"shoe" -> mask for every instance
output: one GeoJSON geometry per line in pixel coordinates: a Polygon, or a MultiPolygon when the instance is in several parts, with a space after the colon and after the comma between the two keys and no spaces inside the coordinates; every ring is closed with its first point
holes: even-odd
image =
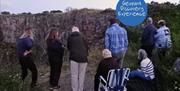
{"type": "Polygon", "coordinates": [[[37,87],[39,85],[36,83],[31,83],[31,88],[37,87]]]}
{"type": "Polygon", "coordinates": [[[59,89],[61,87],[59,86],[50,86],[49,90],[50,88],[50,90],[59,89]]]}

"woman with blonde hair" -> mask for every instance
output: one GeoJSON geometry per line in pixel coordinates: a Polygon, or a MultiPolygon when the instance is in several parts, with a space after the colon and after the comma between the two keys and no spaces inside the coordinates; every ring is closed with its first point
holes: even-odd
{"type": "Polygon", "coordinates": [[[38,74],[36,66],[33,61],[32,56],[33,39],[33,35],[32,28],[30,27],[26,27],[28,28],[25,28],[24,32],[20,37],[17,44],[18,57],[21,65],[22,74],[21,77],[22,75],[22,80],[24,81],[28,74],[28,69],[30,70],[32,74],[32,78],[31,87],[33,87],[37,85],[37,72],[38,74]]]}
{"type": "Polygon", "coordinates": [[[57,89],[61,87],[58,84],[60,76],[62,64],[63,62],[63,57],[64,49],[61,43],[60,44],[59,33],[55,28],[52,28],[50,32],[46,41],[47,43],[47,50],[50,66],[50,89],[57,89]]]}

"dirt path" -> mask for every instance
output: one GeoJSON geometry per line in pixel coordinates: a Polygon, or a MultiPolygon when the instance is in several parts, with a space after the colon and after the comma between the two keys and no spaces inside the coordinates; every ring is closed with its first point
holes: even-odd
{"type": "MultiPolygon", "coordinates": [[[[98,63],[94,61],[89,61],[88,66],[86,70],[86,73],[84,85],[84,91],[93,91],[94,85],[94,77],[96,69],[98,63]]],[[[70,75],[70,71],[69,64],[70,63],[66,62],[64,63],[63,64],[62,71],[59,83],[61,87],[59,90],[55,90],[58,91],[71,91],[70,75]]],[[[43,67],[39,69],[40,71],[39,81],[40,87],[37,88],[39,88],[43,91],[49,91],[49,66],[45,66],[47,67],[43,67]]]]}

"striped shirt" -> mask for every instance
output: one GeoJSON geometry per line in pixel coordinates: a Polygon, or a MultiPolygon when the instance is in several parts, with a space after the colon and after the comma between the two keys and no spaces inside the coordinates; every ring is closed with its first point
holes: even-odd
{"type": "Polygon", "coordinates": [[[105,45],[106,49],[108,49],[113,53],[119,53],[124,51],[127,50],[128,44],[128,42],[127,33],[125,29],[121,27],[116,23],[114,24],[109,28],[106,30],[105,39],[105,45]]]}
{"type": "Polygon", "coordinates": [[[154,66],[149,58],[145,58],[147,59],[143,59],[140,64],[141,70],[143,73],[144,71],[145,77],[150,77],[152,79],[156,78],[155,77],[154,70],[154,66]]]}

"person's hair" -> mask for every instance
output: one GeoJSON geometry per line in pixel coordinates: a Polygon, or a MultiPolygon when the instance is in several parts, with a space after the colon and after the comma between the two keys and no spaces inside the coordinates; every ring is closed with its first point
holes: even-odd
{"type": "Polygon", "coordinates": [[[102,52],[102,56],[105,58],[113,57],[112,56],[112,54],[110,50],[108,49],[104,49],[102,52]]]}
{"type": "Polygon", "coordinates": [[[113,24],[117,23],[115,18],[111,18],[110,20],[109,18],[110,25],[114,25],[113,24]]]}
{"type": "Polygon", "coordinates": [[[30,27],[25,27],[23,34],[19,37],[21,38],[19,39],[29,37],[33,40],[34,39],[33,36],[33,32],[31,30],[33,29],[30,27]],[[31,31],[31,34],[29,35],[26,33],[29,31],[31,31]]]}
{"type": "Polygon", "coordinates": [[[59,37],[55,35],[57,34],[55,33],[58,33],[58,30],[54,28],[53,27],[50,31],[49,35],[48,33],[48,38],[46,39],[57,39],[59,37]]]}
{"type": "Polygon", "coordinates": [[[74,26],[72,28],[72,32],[80,32],[78,27],[74,26]]]}
{"type": "Polygon", "coordinates": [[[23,30],[27,31],[33,29],[30,27],[25,27],[25,29],[23,30]]]}
{"type": "Polygon", "coordinates": [[[138,54],[138,59],[141,60],[142,60],[147,58],[147,54],[145,50],[143,49],[139,49],[138,54]]]}
{"type": "Polygon", "coordinates": [[[147,18],[147,23],[152,24],[153,23],[153,19],[150,17],[147,18]]]}

